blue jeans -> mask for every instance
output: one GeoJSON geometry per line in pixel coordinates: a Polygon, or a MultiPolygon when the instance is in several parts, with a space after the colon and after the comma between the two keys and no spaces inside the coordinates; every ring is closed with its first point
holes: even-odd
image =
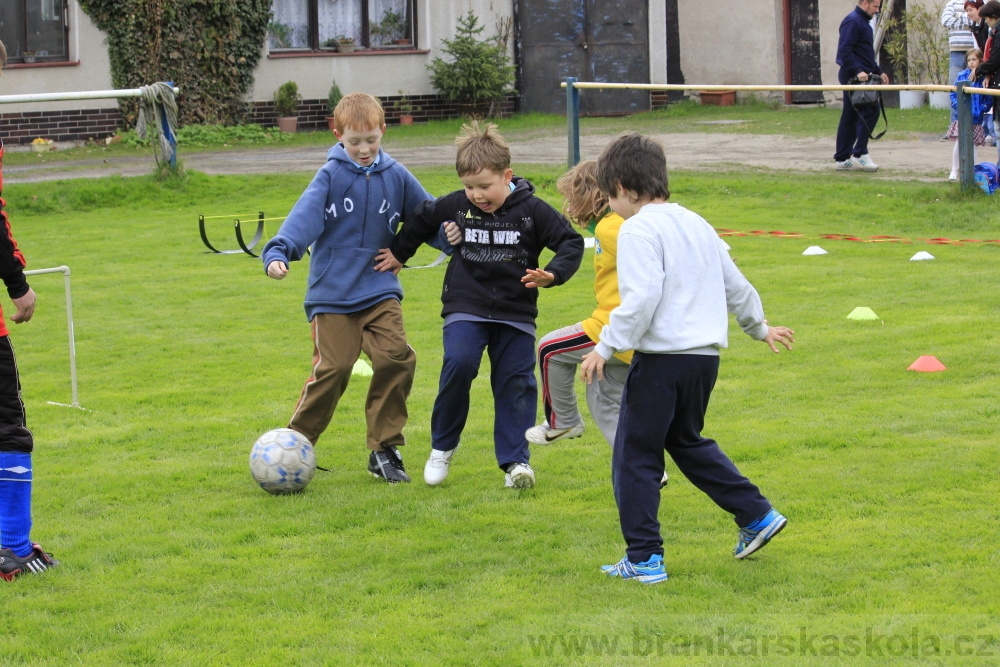
{"type": "Polygon", "coordinates": [[[487,322],[455,321],[444,327],[443,336],[444,356],[439,384],[439,391],[434,404],[431,421],[432,449],[447,452],[457,447],[469,414],[471,384],[477,376],[484,349],[488,352],[491,365],[490,379],[494,401],[494,447],[499,468],[504,469],[511,463],[528,463],[530,456],[525,431],[533,426],[537,408],[537,385],[534,373],[535,359],[535,337],[506,324],[487,322]]]}
{"type": "MultiPolygon", "coordinates": [[[[966,69],[966,63],[967,59],[966,52],[962,51],[951,51],[949,63],[949,81],[951,85],[954,85],[960,72],[966,69]]],[[[951,109],[951,122],[957,121],[957,109],[951,109]]]]}

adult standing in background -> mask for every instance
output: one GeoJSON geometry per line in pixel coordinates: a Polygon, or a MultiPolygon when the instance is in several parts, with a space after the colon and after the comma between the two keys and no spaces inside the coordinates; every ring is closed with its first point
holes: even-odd
{"type": "MultiPolygon", "coordinates": [[[[865,82],[872,76],[879,76],[883,85],[889,82],[888,76],[880,68],[875,57],[871,20],[879,12],[882,0],[859,0],[858,4],[841,22],[836,62],[840,67],[838,77],[840,84],[847,84],[854,80],[865,82]]],[[[870,136],[870,128],[874,128],[879,116],[879,105],[860,108],[855,108],[851,102],[849,91],[844,91],[842,113],[837,133],[835,158],[837,171],[876,171],[878,167],[868,154],[868,143],[870,136]]]]}
{"type": "MultiPolygon", "coordinates": [[[[948,31],[949,51],[950,51],[948,84],[953,86],[959,74],[966,68],[966,56],[969,49],[978,47],[971,27],[971,23],[965,9],[966,0],[948,0],[942,8],[941,23],[948,31]]],[[[957,110],[952,109],[950,121],[954,123],[957,119],[957,110]]],[[[949,138],[947,133],[941,139],[945,140],[949,138]]]]}
{"type": "Polygon", "coordinates": [[[971,29],[971,23],[965,9],[966,0],[948,0],[942,10],[941,23],[948,31],[950,57],[949,64],[949,82],[954,82],[957,78],[958,74],[966,68],[966,55],[969,49],[978,47],[971,29]]]}
{"type": "Polygon", "coordinates": [[[985,52],[985,45],[989,35],[989,27],[979,14],[979,10],[984,6],[984,0],[966,0],[964,6],[965,11],[970,23],[970,29],[976,43],[976,47],[985,52]]]}

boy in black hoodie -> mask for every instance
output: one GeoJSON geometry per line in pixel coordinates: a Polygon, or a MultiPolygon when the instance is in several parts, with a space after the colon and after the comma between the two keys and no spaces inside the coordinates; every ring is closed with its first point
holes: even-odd
{"type": "Polygon", "coordinates": [[[536,483],[524,432],[534,424],[538,391],[534,374],[537,288],[563,284],[579,269],[583,254],[583,239],[555,209],[534,195],[534,187],[525,179],[512,175],[509,146],[493,124],[464,125],[457,144],[456,170],[465,188],[424,204],[421,214],[407,220],[389,248],[376,257],[376,269],[398,271],[424,241],[437,235],[443,222],[450,233],[461,231],[461,241],[446,270],[442,295],[444,324],[444,356],[439,388],[432,415],[432,452],[424,470],[425,482],[434,486],[444,481],[469,413],[471,384],[477,375],[484,348],[491,360],[491,384],[495,406],[494,429],[495,453],[507,487],[530,488],[536,483]],[[542,248],[550,248],[556,254],[544,269],[536,268],[542,248]]]}

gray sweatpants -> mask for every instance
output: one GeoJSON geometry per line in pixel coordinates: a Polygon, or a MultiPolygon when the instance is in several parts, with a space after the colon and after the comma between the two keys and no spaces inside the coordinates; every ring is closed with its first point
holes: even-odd
{"type": "MultiPolygon", "coordinates": [[[[583,357],[594,349],[596,343],[587,336],[579,323],[546,334],[540,341],[538,347],[543,403],[546,421],[551,428],[565,428],[584,423],[578,409],[575,385],[579,367],[583,357]]],[[[586,394],[587,403],[592,417],[608,443],[613,446],[624,385],[629,366],[613,356],[605,363],[603,380],[596,379],[587,387],[586,394]]]]}

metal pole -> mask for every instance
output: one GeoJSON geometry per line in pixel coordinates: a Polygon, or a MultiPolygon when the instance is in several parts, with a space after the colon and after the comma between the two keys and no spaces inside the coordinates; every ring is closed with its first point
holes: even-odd
{"type": "MultiPolygon", "coordinates": [[[[64,280],[69,343],[72,402],[69,407],[80,408],[78,397],[74,326],[72,311],[72,303],[70,281],[70,268],[64,265],[59,267],[44,269],[25,271],[26,276],[43,274],[60,273],[64,274],[64,280]]],[[[65,405],[49,401],[49,403],[57,405],[65,405]]]]}
{"type": "MultiPolygon", "coordinates": [[[[127,98],[132,97],[142,97],[142,89],[126,89],[124,90],[112,90],[77,92],[49,93],[10,95],[0,96],[0,104],[13,103],[78,100],[127,98]]],[[[173,88],[175,94],[179,93],[179,88],[173,88]]]]}
{"type": "Polygon", "coordinates": [[[566,102],[568,133],[568,167],[574,167],[580,160],[580,146],[579,137],[580,133],[579,120],[579,91],[574,85],[578,80],[574,77],[566,77],[566,102]]]}
{"type": "Polygon", "coordinates": [[[975,188],[974,169],[974,151],[972,125],[972,96],[965,91],[969,82],[957,82],[956,86],[958,114],[958,135],[960,178],[961,190],[967,191],[975,188]]]}

